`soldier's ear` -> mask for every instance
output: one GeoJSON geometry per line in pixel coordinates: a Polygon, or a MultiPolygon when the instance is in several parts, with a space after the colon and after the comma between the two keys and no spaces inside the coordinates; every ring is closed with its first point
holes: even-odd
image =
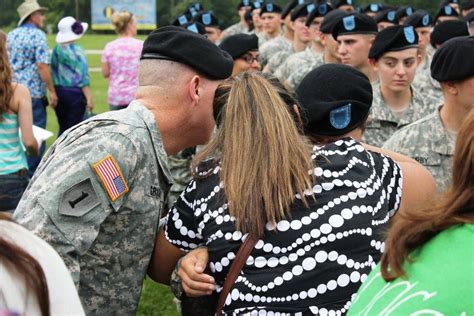
{"type": "Polygon", "coordinates": [[[196,75],[192,77],[188,84],[188,95],[193,105],[198,103],[199,101],[200,96],[199,88],[200,90],[201,80],[202,79],[198,76],[196,75]]]}

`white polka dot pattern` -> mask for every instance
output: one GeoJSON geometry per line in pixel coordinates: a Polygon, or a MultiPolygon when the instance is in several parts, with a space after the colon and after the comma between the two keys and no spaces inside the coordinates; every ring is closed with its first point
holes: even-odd
{"type": "MultiPolygon", "coordinates": [[[[402,176],[398,165],[385,156],[365,150],[362,145],[348,138],[322,147],[315,146],[312,156],[316,166],[310,172],[316,176],[316,182],[313,187],[306,190],[305,194],[314,194],[317,200],[311,201],[309,209],[304,207],[299,195],[292,209],[292,218],[273,223],[267,223],[265,237],[257,242],[233,288],[226,299],[224,310],[227,314],[270,315],[293,315],[297,314],[342,315],[347,312],[352,298],[361,284],[378,261],[384,249],[382,233],[387,227],[389,218],[394,214],[400,205],[402,189],[402,176]]],[[[205,178],[190,182],[173,209],[169,212],[166,235],[170,242],[185,251],[204,245],[208,247],[210,258],[210,269],[218,283],[217,290],[219,292],[232,261],[246,235],[236,230],[234,224],[235,218],[230,215],[224,194],[223,185],[218,178],[220,167],[211,167],[199,174],[205,178]]]]}

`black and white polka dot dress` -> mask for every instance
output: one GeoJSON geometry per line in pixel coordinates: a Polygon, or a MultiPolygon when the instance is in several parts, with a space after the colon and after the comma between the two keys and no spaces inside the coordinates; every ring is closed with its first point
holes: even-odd
{"type": "MultiPolygon", "coordinates": [[[[258,241],[228,296],[224,308],[225,314],[274,315],[341,315],[347,312],[352,297],[380,258],[384,248],[383,233],[387,228],[389,219],[399,207],[402,193],[402,175],[399,166],[392,160],[380,154],[364,150],[362,145],[349,137],[322,147],[315,147],[313,155],[315,166],[316,184],[306,192],[315,192],[316,201],[310,200],[310,208],[305,208],[297,195],[297,202],[292,206],[291,219],[279,221],[276,225],[267,224],[265,237],[258,241]]],[[[210,268],[220,291],[229,268],[245,236],[234,228],[234,218],[229,215],[226,200],[223,194],[223,186],[219,179],[219,166],[209,168],[209,177],[191,182],[168,215],[166,235],[170,242],[186,252],[204,244],[209,250],[210,268]]]]}

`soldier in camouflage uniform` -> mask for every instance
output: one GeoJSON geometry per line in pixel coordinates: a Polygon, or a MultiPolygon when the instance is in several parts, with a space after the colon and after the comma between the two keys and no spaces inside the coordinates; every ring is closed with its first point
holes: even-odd
{"type": "Polygon", "coordinates": [[[431,76],[442,84],[444,99],[444,105],[429,116],[410,125],[398,131],[384,144],[385,148],[410,156],[425,166],[432,174],[437,184],[438,191],[444,191],[451,183],[452,158],[456,139],[456,133],[469,113],[474,110],[474,60],[470,57],[474,56],[474,36],[455,38],[442,45],[434,55],[431,69],[431,76]]]}
{"type": "Polygon", "coordinates": [[[299,5],[294,8],[291,14],[292,27],[294,31],[294,36],[292,44],[290,49],[280,51],[271,57],[264,69],[264,72],[274,73],[284,62],[289,56],[295,53],[303,51],[309,44],[310,40],[310,34],[308,29],[305,24],[308,13],[308,8],[314,9],[315,5],[312,3],[305,4],[299,5]]]}
{"type": "MultiPolygon", "coordinates": [[[[434,28],[431,34],[430,40],[430,44],[427,49],[427,55],[430,61],[438,48],[445,42],[452,38],[462,36],[469,36],[469,30],[467,27],[465,22],[457,20],[453,21],[452,20],[439,23],[434,28]]],[[[437,107],[443,103],[443,94],[441,88],[440,83],[431,77],[429,69],[423,69],[424,72],[420,73],[417,84],[417,86],[424,98],[430,101],[433,106],[429,108],[433,111],[438,108],[437,107]]]]}
{"type": "Polygon", "coordinates": [[[261,33],[257,34],[259,39],[259,46],[261,46],[265,43],[277,37],[281,34],[281,22],[282,24],[281,15],[282,11],[281,7],[276,4],[272,3],[268,3],[263,5],[260,11],[260,18],[262,22],[263,27],[263,31],[261,33]]]}
{"type": "Polygon", "coordinates": [[[412,93],[411,100],[406,111],[403,116],[399,117],[391,111],[390,107],[384,100],[381,91],[380,85],[376,84],[373,88],[374,92],[374,97],[370,115],[364,135],[363,140],[366,143],[377,147],[381,147],[397,130],[422,118],[424,118],[431,113],[425,104],[420,94],[414,89],[412,89],[412,93]]]}
{"type": "Polygon", "coordinates": [[[296,6],[305,2],[304,0],[293,0],[287,4],[282,13],[281,18],[284,22],[284,30],[283,34],[265,42],[261,45],[259,50],[260,56],[260,60],[262,67],[266,66],[271,58],[275,55],[281,51],[286,50],[290,50],[293,42],[294,36],[294,31],[292,26],[291,17],[291,12],[296,6]]]}
{"type": "Polygon", "coordinates": [[[239,17],[240,19],[238,23],[234,24],[227,28],[222,32],[221,40],[229,36],[242,33],[249,33],[249,26],[245,19],[245,15],[247,11],[251,10],[252,8],[250,1],[251,0],[241,0],[238,6],[238,11],[239,17]]]}
{"type": "Polygon", "coordinates": [[[432,57],[434,53],[434,48],[430,45],[431,33],[434,21],[431,15],[426,11],[422,10],[418,10],[406,18],[404,25],[414,27],[418,35],[419,43],[419,53],[421,56],[421,62],[419,63],[415,77],[413,81],[413,87],[418,90],[425,100],[426,105],[433,111],[442,103],[442,94],[438,88],[436,88],[436,83],[432,81],[430,74],[430,68],[432,57]]]}
{"type": "Polygon", "coordinates": [[[295,70],[303,65],[307,66],[314,63],[324,51],[324,47],[321,41],[321,36],[320,27],[326,14],[332,10],[332,6],[326,2],[318,5],[313,8],[307,5],[307,11],[309,11],[306,22],[306,26],[308,27],[310,34],[310,43],[307,48],[303,51],[292,55],[276,70],[274,74],[281,82],[285,82],[292,74],[295,70]]]}
{"type": "Polygon", "coordinates": [[[303,62],[298,66],[294,68],[294,69],[286,81],[286,85],[295,90],[305,76],[312,70],[326,63],[340,63],[340,59],[338,53],[338,44],[332,36],[332,28],[339,19],[347,14],[345,11],[339,10],[333,10],[327,14],[324,18],[320,28],[320,41],[324,48],[323,53],[318,56],[311,61],[303,62]]]}
{"type": "Polygon", "coordinates": [[[417,34],[412,26],[394,26],[380,31],[377,35],[369,53],[370,64],[378,72],[380,81],[373,88],[373,101],[371,112],[363,139],[366,143],[380,148],[391,135],[397,130],[431,113],[425,105],[422,97],[411,85],[414,77],[419,59],[418,52],[418,38],[417,34]]]}
{"type": "Polygon", "coordinates": [[[107,315],[133,315],[137,307],[143,282],[153,249],[160,215],[171,180],[166,156],[187,147],[206,142],[209,138],[214,124],[212,116],[212,98],[219,81],[231,75],[232,59],[212,43],[199,35],[179,27],[171,26],[162,28],[150,34],[144,44],[140,65],[139,86],[136,100],[125,110],[99,115],[72,128],[56,141],[45,156],[24,195],[14,215],[15,220],[51,244],[64,260],[78,289],[85,310],[88,314],[107,315]],[[198,112],[191,111],[191,100],[187,104],[185,99],[190,97],[188,90],[192,80],[198,80],[199,84],[195,89],[201,96],[194,96],[202,106],[198,112]],[[210,60],[204,65],[202,55],[194,56],[189,46],[201,52],[210,60]],[[202,121],[200,125],[184,127],[189,119],[202,121]],[[193,137],[177,136],[176,128],[193,137]],[[202,75],[197,74],[196,67],[202,75]]]}

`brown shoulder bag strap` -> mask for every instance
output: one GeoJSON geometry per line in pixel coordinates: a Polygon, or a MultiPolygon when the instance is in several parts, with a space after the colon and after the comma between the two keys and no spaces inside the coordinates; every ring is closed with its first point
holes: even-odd
{"type": "Polygon", "coordinates": [[[216,315],[221,315],[223,307],[225,303],[227,296],[239,275],[249,256],[254,247],[258,240],[258,239],[251,235],[247,235],[247,237],[243,244],[240,247],[234,260],[231,265],[226,277],[221,294],[220,292],[218,303],[216,309],[216,315]]]}

